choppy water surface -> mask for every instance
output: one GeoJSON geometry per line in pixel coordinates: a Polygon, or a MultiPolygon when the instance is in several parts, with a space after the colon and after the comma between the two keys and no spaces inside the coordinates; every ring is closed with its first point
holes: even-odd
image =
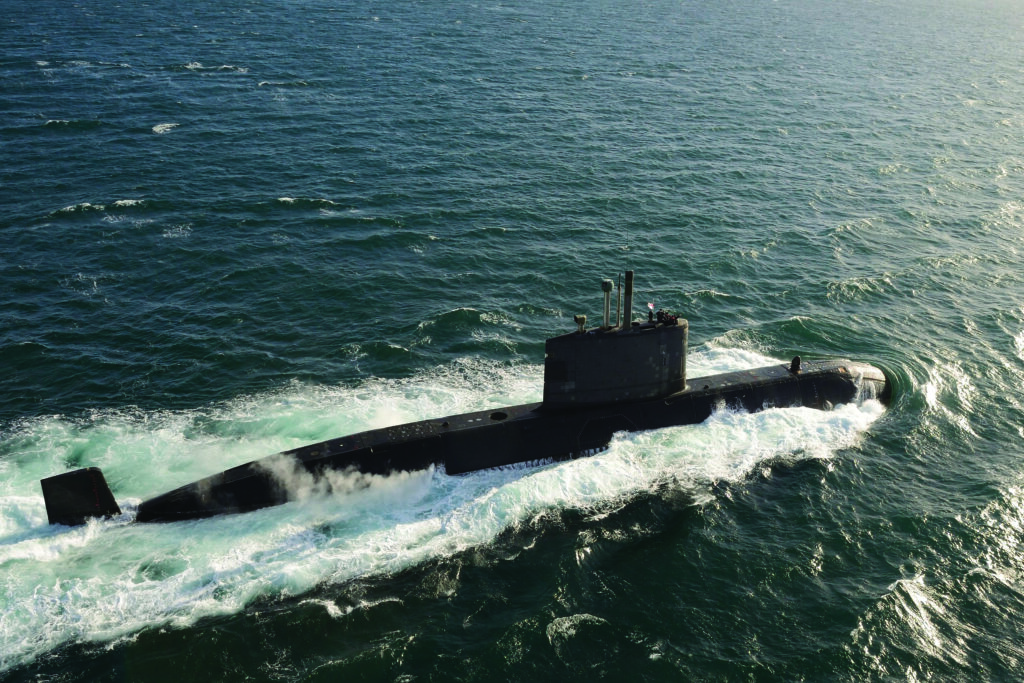
{"type": "Polygon", "coordinates": [[[1022,666],[1017,627],[1024,616],[1024,484],[1021,388],[1024,383],[1024,66],[1024,17],[1013,2],[757,2],[425,3],[229,2],[189,9],[161,1],[139,5],[4,2],[0,151],[0,677],[10,680],[339,680],[672,680],[1017,679],[1022,666]],[[782,361],[794,355],[851,357],[881,365],[897,380],[895,403],[716,415],[702,425],[617,437],[607,453],[579,461],[447,477],[441,470],[379,479],[368,488],[243,515],[166,526],[131,524],[138,501],[193,479],[284,448],[381,425],[539,399],[544,338],[571,329],[575,312],[600,317],[599,280],[635,268],[640,296],[691,319],[691,376],[782,361]],[[47,526],[38,479],[79,466],[102,466],[126,513],[74,529],[47,526]]]}

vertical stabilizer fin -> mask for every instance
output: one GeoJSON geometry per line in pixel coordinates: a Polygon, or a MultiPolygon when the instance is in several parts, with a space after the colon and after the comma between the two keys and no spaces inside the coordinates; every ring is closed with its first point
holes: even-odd
{"type": "Polygon", "coordinates": [[[115,500],[102,472],[99,468],[89,467],[45,478],[41,482],[49,523],[72,526],[84,524],[88,518],[120,515],[121,511],[115,500]]]}

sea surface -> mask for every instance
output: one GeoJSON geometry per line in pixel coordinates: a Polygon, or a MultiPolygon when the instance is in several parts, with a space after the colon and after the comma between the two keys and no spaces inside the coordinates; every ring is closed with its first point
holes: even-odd
{"type": "Polygon", "coordinates": [[[592,0],[436,1],[225,0],[211,1],[0,0],[0,679],[7,681],[713,681],[1020,680],[1024,674],[1024,16],[1019,0],[592,0]],[[382,478],[368,487],[246,514],[176,524],[132,524],[139,501],[202,476],[284,449],[369,428],[540,399],[544,339],[573,330],[573,314],[601,318],[601,279],[636,270],[639,310],[652,303],[690,319],[690,377],[805,358],[848,357],[882,366],[896,386],[891,406],[869,400],[825,411],[791,408],[748,414],[722,409],[701,425],[616,436],[608,451],[591,458],[448,477],[441,469],[382,478]],[[47,525],[39,479],[86,465],[102,468],[125,513],[76,528],[47,525]]]}

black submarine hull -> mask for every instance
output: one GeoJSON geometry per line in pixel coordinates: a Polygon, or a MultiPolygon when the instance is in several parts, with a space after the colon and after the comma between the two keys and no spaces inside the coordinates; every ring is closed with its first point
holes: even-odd
{"type": "Polygon", "coordinates": [[[231,468],[142,502],[135,520],[142,522],[191,520],[229,513],[246,512],[287,502],[298,496],[293,483],[297,478],[321,482],[319,490],[330,491],[328,472],[336,471],[375,475],[442,467],[450,475],[535,461],[557,461],[591,455],[607,447],[615,432],[634,432],[703,422],[717,409],[725,407],[753,412],[773,407],[803,406],[821,409],[866,398],[888,399],[889,386],[883,373],[872,365],[842,360],[804,362],[797,372],[786,364],[692,379],[686,389],[661,398],[595,407],[555,409],[536,403],[475,412],[372,430],[297,448],[231,468]]]}

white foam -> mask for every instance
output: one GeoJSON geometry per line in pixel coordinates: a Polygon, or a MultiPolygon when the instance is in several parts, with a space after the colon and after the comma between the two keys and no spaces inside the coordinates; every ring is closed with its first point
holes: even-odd
{"type": "Polygon", "coordinates": [[[71,213],[89,211],[101,211],[105,209],[105,206],[100,204],[94,204],[87,202],[83,202],[78,204],[68,206],[59,210],[59,213],[71,213]]]}
{"type": "Polygon", "coordinates": [[[175,123],[162,123],[152,126],[152,132],[156,134],[164,134],[172,130],[181,124],[175,123]]]}
{"type": "Polygon", "coordinates": [[[204,65],[200,62],[196,61],[192,61],[184,65],[185,69],[196,72],[201,71],[229,71],[241,73],[246,73],[249,71],[248,67],[241,67],[234,65],[226,64],[210,67],[204,65]]]}
{"type": "Polygon", "coordinates": [[[185,238],[191,235],[192,231],[192,227],[191,224],[180,224],[169,227],[162,233],[162,237],[169,239],[185,238]]]}
{"type": "MultiPolygon", "coordinates": [[[[392,572],[490,542],[505,530],[552,509],[583,508],[600,515],[635,495],[656,492],[667,477],[681,483],[699,503],[711,495],[713,481],[741,479],[768,459],[825,457],[852,442],[883,411],[876,401],[826,412],[807,409],[770,410],[752,415],[723,411],[700,425],[616,436],[606,453],[566,463],[506,468],[453,477],[436,470],[382,478],[336,473],[329,488],[296,474],[291,480],[296,502],[243,515],[228,515],[195,522],[153,525],[129,523],[140,499],[222,469],[286,448],[381,425],[539,399],[541,366],[508,366],[471,359],[406,380],[372,380],[358,386],[328,387],[295,384],[278,393],[243,398],[196,413],[99,412],[84,422],[50,418],[28,421],[5,433],[6,468],[0,491],[0,672],[67,642],[115,642],[154,625],[187,626],[207,616],[236,613],[258,598],[302,595],[321,585],[392,572]],[[73,529],[47,526],[37,479],[68,469],[69,464],[102,466],[126,514],[73,529]]],[[[691,355],[691,366],[703,372],[776,362],[745,351],[706,348],[691,355]]],[[[324,604],[331,617],[344,618],[352,609],[324,604]]]]}
{"type": "Polygon", "coordinates": [[[331,207],[338,206],[337,202],[324,198],[312,198],[304,197],[300,198],[284,196],[283,197],[279,197],[277,201],[284,204],[292,204],[301,203],[321,207],[331,207]]]}

